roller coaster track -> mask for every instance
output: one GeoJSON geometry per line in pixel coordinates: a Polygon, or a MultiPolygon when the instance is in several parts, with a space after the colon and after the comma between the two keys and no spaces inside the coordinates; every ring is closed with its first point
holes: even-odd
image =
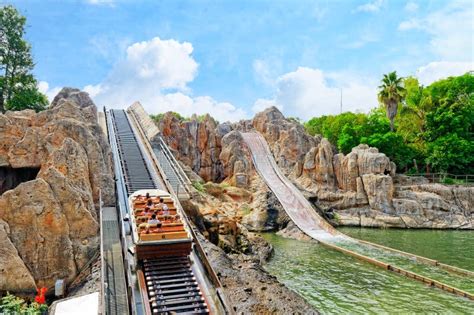
{"type": "MultiPolygon", "coordinates": [[[[194,248],[190,257],[163,257],[145,260],[137,264],[133,256],[133,242],[127,232],[127,223],[123,219],[129,215],[129,210],[125,199],[135,191],[143,189],[162,189],[174,194],[172,188],[165,178],[156,159],[150,150],[149,144],[144,137],[136,121],[123,110],[109,110],[107,116],[108,132],[114,158],[119,211],[120,215],[119,222],[123,255],[125,260],[125,266],[131,301],[130,306],[132,314],[176,314],[183,313],[190,314],[227,313],[227,308],[218,303],[223,300],[215,297],[216,285],[209,279],[208,271],[202,265],[210,266],[208,262],[200,256],[196,255],[194,248]]],[[[109,308],[105,307],[107,314],[119,314],[119,312],[109,312],[109,308]]],[[[109,277],[113,279],[114,270],[112,269],[109,277]]],[[[124,272],[120,270],[116,270],[117,275],[124,272]]],[[[195,244],[199,242],[195,239],[195,244]]]]}
{"type": "Polygon", "coordinates": [[[474,289],[474,273],[470,271],[444,264],[437,261],[365,241],[357,240],[339,232],[321,217],[316,212],[310,203],[303,195],[281,172],[275,161],[266,141],[259,133],[253,132],[241,133],[245,143],[250,150],[255,168],[267,185],[274,193],[293,222],[306,234],[319,242],[324,246],[352,256],[401,275],[411,278],[454,294],[474,300],[474,294],[446,283],[438,279],[445,279],[468,287],[470,291],[474,289]],[[391,261],[399,261],[407,264],[404,268],[410,269],[410,263],[418,268],[416,272],[398,267],[391,261]],[[376,255],[377,259],[373,258],[370,254],[376,255]],[[432,279],[431,274],[437,279],[432,279]],[[449,278],[445,275],[449,273],[449,278]],[[388,263],[384,260],[388,259],[388,263]]]}
{"type": "Polygon", "coordinates": [[[158,161],[157,165],[159,165],[160,169],[159,171],[163,176],[167,184],[170,185],[173,190],[180,200],[188,200],[191,194],[190,185],[191,187],[191,182],[165,142],[162,137],[159,130],[143,108],[140,103],[136,102],[127,109],[127,113],[137,122],[137,129],[140,129],[144,137],[150,145],[150,149],[154,154],[158,161]]]}

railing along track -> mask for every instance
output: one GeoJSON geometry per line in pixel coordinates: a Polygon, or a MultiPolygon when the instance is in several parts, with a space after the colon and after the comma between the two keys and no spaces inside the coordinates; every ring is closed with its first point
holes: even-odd
{"type": "MultiPolygon", "coordinates": [[[[141,276],[144,276],[146,281],[145,290],[141,292],[142,297],[134,297],[143,299],[138,304],[143,305],[145,312],[150,311],[149,314],[190,313],[188,312],[204,314],[209,313],[207,303],[201,301],[202,293],[197,283],[190,286],[186,280],[178,276],[181,270],[170,268],[160,268],[160,273],[165,273],[169,280],[174,282],[166,284],[165,288],[159,278],[145,278],[154,272],[151,264],[154,260],[140,262],[142,268],[138,270],[138,280],[141,281],[141,276]],[[175,287],[173,295],[165,294],[156,294],[151,296],[150,288],[157,290],[165,290],[171,286],[175,287]]],[[[123,185],[126,192],[127,196],[131,195],[134,191],[144,189],[159,189],[168,190],[159,177],[158,179],[155,170],[152,169],[152,164],[145,156],[145,152],[138,138],[141,134],[136,134],[125,111],[121,110],[110,110],[113,132],[116,142],[116,149],[113,153],[119,156],[121,169],[118,175],[123,175],[123,185]]],[[[177,258],[159,258],[164,259],[174,260],[178,263],[177,258]]],[[[193,270],[190,270],[190,275],[194,277],[193,270]]]]}
{"type": "MultiPolygon", "coordinates": [[[[221,310],[228,314],[234,314],[233,310],[230,306],[225,296],[220,280],[212,267],[196,232],[196,227],[187,216],[179,200],[177,198],[176,206],[186,223],[190,228],[190,232],[194,242],[194,251],[196,255],[210,280],[212,285],[215,290],[215,294],[209,292],[215,304],[224,306],[221,310]]],[[[167,191],[172,195],[177,196],[175,188],[167,177],[174,175],[169,171],[176,172],[181,172],[184,174],[183,181],[190,184],[188,177],[186,175],[160,136],[161,146],[165,147],[169,154],[166,157],[167,161],[163,161],[156,156],[152,147],[144,131],[138,122],[138,120],[133,111],[128,111],[132,113],[131,118],[131,122],[136,130],[144,145],[152,162],[153,166],[162,178],[167,191]],[[163,169],[163,162],[167,162],[171,165],[176,164],[172,169],[163,169]]]]}

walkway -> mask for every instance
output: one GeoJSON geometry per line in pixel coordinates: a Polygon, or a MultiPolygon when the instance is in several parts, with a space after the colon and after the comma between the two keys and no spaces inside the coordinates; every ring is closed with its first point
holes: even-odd
{"type": "Polygon", "coordinates": [[[120,242],[119,229],[117,218],[116,208],[112,207],[104,207],[102,210],[102,220],[101,224],[103,243],[102,242],[104,264],[103,269],[104,273],[103,278],[106,283],[105,288],[106,292],[105,297],[104,306],[106,314],[115,314],[120,315],[125,314],[129,314],[127,290],[127,287],[124,270],[122,251],[120,242]]]}

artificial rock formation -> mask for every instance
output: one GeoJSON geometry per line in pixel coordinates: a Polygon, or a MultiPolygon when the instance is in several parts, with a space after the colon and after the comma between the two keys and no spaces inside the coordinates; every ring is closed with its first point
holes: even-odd
{"type": "Polygon", "coordinates": [[[188,166],[206,181],[221,181],[223,178],[223,168],[219,156],[221,149],[221,140],[222,136],[219,132],[216,121],[207,114],[201,121],[195,115],[188,121],[181,121],[170,112],[165,114],[158,127],[164,140],[168,145],[178,159],[188,166]]]}
{"type": "Polygon", "coordinates": [[[239,131],[234,130],[226,134],[221,140],[222,146],[222,150],[219,156],[224,169],[224,176],[226,177],[226,181],[232,185],[239,187],[248,187],[250,177],[253,172],[253,170],[250,153],[244,144],[243,139],[239,131]]]}
{"type": "Polygon", "coordinates": [[[56,279],[64,279],[71,281],[98,249],[99,243],[98,209],[100,193],[105,204],[114,204],[114,181],[109,161],[110,151],[106,139],[97,122],[97,111],[87,94],[75,89],[65,88],[56,97],[49,109],[39,113],[29,110],[0,114],[0,167],[7,167],[12,174],[18,168],[35,168],[40,170],[34,179],[24,182],[0,195],[0,231],[6,250],[0,254],[0,290],[21,291],[32,290],[37,286],[51,287],[56,279]],[[11,261],[19,262],[16,272],[11,272],[11,261]]]}
{"type": "MultiPolygon", "coordinates": [[[[181,161],[195,170],[197,165],[188,156],[213,156],[213,165],[218,165],[222,175],[217,178],[212,176],[204,176],[204,180],[221,181],[236,186],[249,188],[253,195],[258,195],[258,190],[253,189],[252,181],[256,178],[250,154],[240,134],[241,131],[258,131],[264,136],[279,167],[321,210],[334,209],[337,213],[336,224],[366,226],[444,228],[474,228],[473,198],[474,188],[428,184],[418,179],[416,183],[396,174],[396,166],[386,155],[364,144],[359,145],[346,155],[340,153],[325,139],[318,135],[313,137],[307,133],[302,125],[295,121],[286,119],[277,108],[271,107],[259,113],[250,121],[243,121],[233,124],[205,124],[207,139],[215,139],[220,145],[209,144],[200,147],[203,151],[184,143],[180,144],[173,140],[181,137],[192,127],[200,124],[195,120],[188,123],[178,123],[170,116],[160,126],[164,127],[165,140],[176,150],[181,161]]],[[[260,207],[258,211],[256,206],[243,220],[246,227],[252,230],[266,230],[275,215],[260,207]]]]}

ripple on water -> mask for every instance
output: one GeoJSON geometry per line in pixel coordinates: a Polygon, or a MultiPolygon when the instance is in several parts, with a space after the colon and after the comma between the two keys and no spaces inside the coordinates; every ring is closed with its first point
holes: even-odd
{"type": "Polygon", "coordinates": [[[430,288],[420,283],[381,269],[338,252],[323,247],[315,243],[292,240],[283,238],[274,234],[265,234],[264,237],[274,246],[275,252],[273,257],[266,266],[267,270],[288,286],[302,295],[323,314],[360,314],[375,313],[379,314],[388,313],[435,313],[474,314],[474,303],[466,299],[450,295],[436,289],[430,288]]]}

